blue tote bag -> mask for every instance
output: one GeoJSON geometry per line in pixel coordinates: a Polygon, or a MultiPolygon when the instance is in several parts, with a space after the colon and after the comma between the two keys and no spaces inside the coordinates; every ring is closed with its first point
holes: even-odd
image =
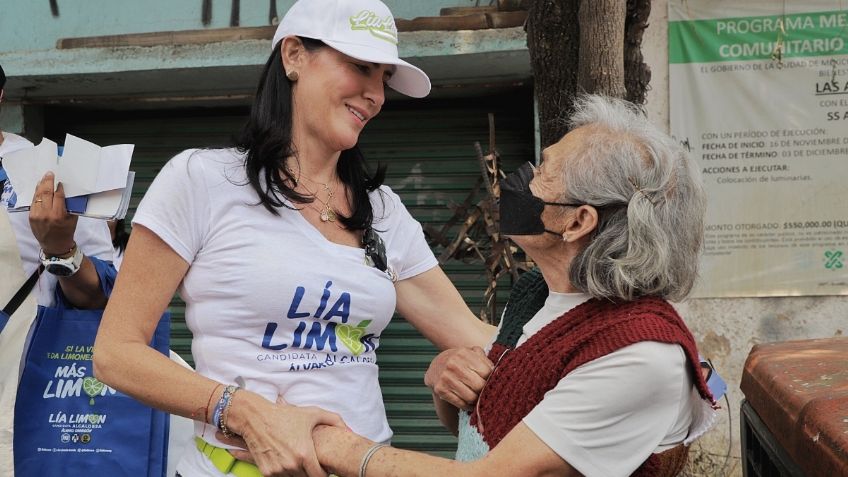
{"type": "MultiPolygon", "coordinates": [[[[23,476],[76,474],[83,475],[162,477],[167,470],[168,414],[151,408],[97,381],[92,372],[92,348],[103,310],[80,310],[39,307],[38,314],[19,387],[15,410],[14,435],[15,474],[23,476]]],[[[152,347],[168,356],[170,318],[167,312],[160,321],[153,336],[152,347]]]]}

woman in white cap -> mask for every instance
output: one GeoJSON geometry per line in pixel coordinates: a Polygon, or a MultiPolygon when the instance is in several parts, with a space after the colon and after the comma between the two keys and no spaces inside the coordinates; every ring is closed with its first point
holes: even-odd
{"type": "Polygon", "coordinates": [[[427,246],[420,227],[391,190],[382,185],[384,169],[370,173],[356,144],[362,129],[382,110],[385,85],[411,97],[428,95],[430,82],[422,71],[398,58],[396,29],[390,10],[378,0],[299,0],[278,26],[249,119],[236,148],[190,150],[177,155],[162,169],[139,206],[120,275],[96,340],[96,378],[151,405],[196,420],[196,451],[185,454],[177,469],[184,476],[326,475],[317,461],[311,436],[316,424],[347,427],[373,441],[386,442],[391,436],[378,383],[375,351],[395,309],[440,348],[482,344],[490,332],[468,309],[427,246]],[[154,326],[176,289],[186,303],[186,322],[192,332],[196,374],[179,367],[147,346],[154,326]],[[258,466],[234,460],[215,432],[243,437],[258,466]]]}

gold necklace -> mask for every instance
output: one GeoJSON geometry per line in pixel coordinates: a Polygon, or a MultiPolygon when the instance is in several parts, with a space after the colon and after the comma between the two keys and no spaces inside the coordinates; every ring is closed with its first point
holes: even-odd
{"type": "Polygon", "coordinates": [[[335,222],[337,215],[332,206],[332,201],[335,194],[335,189],[331,189],[327,184],[315,183],[324,186],[324,191],[327,195],[327,201],[318,196],[318,192],[312,192],[304,183],[302,186],[313,198],[319,201],[324,206],[320,209],[309,203],[308,204],[310,207],[319,212],[319,217],[322,222],[335,222]]]}
{"type": "MultiPolygon", "coordinates": [[[[319,209],[311,205],[310,207],[319,212],[319,217],[322,222],[335,222],[337,215],[332,204],[335,194],[335,190],[338,184],[331,189],[327,183],[317,181],[303,174],[300,167],[294,181],[295,187],[301,186],[300,179],[302,178],[314,184],[322,186],[327,196],[326,200],[321,199],[317,192],[313,192],[303,183],[303,187],[312,197],[322,203],[323,207],[319,209]]],[[[295,177],[294,173],[288,165],[285,166],[291,177],[295,177]]]]}
{"type": "MultiPolygon", "coordinates": [[[[320,223],[330,224],[334,225],[339,228],[343,230],[348,230],[340,221],[336,221],[337,215],[335,212],[331,211],[332,217],[331,219],[329,216],[327,221],[323,221],[320,223]]],[[[305,205],[319,213],[319,219],[324,211],[324,208],[319,208],[310,203],[306,203],[305,205]]]]}
{"type": "Polygon", "coordinates": [[[332,200],[334,196],[334,190],[329,189],[325,184],[325,190],[328,196],[327,201],[323,201],[316,193],[315,198],[322,202],[324,206],[320,212],[319,217],[322,222],[335,222],[336,218],[336,214],[331,205],[332,200]]]}

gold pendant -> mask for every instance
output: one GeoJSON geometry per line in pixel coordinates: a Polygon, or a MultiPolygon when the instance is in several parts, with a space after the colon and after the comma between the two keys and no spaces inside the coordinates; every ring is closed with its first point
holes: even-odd
{"type": "Polygon", "coordinates": [[[336,219],[336,214],[327,204],[320,212],[319,217],[322,222],[334,222],[336,219]]]}

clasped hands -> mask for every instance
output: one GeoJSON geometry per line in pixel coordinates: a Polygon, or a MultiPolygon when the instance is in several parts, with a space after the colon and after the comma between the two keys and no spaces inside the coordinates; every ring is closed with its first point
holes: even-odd
{"type": "Polygon", "coordinates": [[[238,395],[242,402],[235,402],[237,406],[247,411],[236,424],[241,436],[227,437],[219,430],[215,435],[219,441],[247,450],[228,450],[236,459],[252,463],[257,466],[262,476],[281,477],[327,477],[327,474],[319,463],[312,435],[314,430],[320,426],[330,426],[348,429],[340,416],[313,406],[291,406],[279,396],[275,404],[257,395],[243,392],[238,395]]]}
{"type": "MultiPolygon", "coordinates": [[[[280,396],[277,401],[276,411],[285,415],[281,421],[270,418],[252,427],[252,431],[244,437],[227,438],[220,431],[216,435],[219,441],[248,450],[229,450],[236,459],[253,463],[258,466],[263,475],[274,476],[289,476],[326,477],[327,474],[319,463],[311,434],[319,427],[328,425],[349,430],[339,415],[313,407],[289,406],[280,396]],[[280,428],[274,429],[276,422],[281,422],[286,439],[282,441],[271,436],[279,433],[280,428]]],[[[480,347],[450,349],[442,352],[432,362],[425,375],[425,384],[442,400],[458,408],[468,410],[472,409],[494,366],[480,347]]]]}

